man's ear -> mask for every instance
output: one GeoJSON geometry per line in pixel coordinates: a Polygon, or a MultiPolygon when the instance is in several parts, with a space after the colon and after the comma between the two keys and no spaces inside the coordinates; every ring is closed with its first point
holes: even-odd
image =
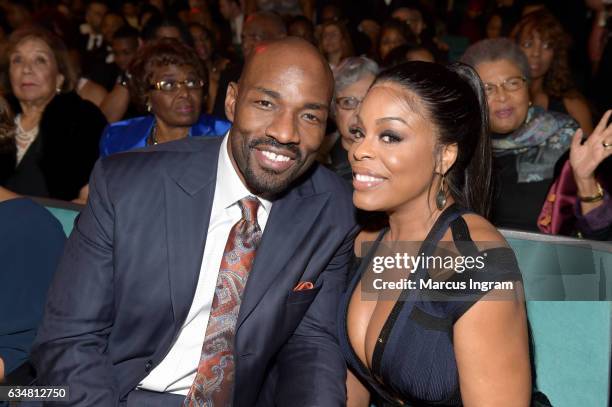
{"type": "Polygon", "coordinates": [[[226,94],[225,105],[225,113],[228,120],[232,122],[234,121],[235,109],[237,101],[238,87],[238,83],[234,82],[230,82],[227,88],[226,94]]]}
{"type": "Polygon", "coordinates": [[[441,157],[440,168],[438,168],[438,172],[442,174],[446,174],[456,161],[458,153],[458,143],[454,143],[442,146],[441,157]]]}

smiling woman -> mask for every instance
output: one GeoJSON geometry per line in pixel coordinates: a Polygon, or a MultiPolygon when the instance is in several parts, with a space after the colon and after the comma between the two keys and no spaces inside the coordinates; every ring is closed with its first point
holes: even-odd
{"type": "MultiPolygon", "coordinates": [[[[443,65],[414,61],[380,72],[362,102],[355,123],[349,127],[355,141],[348,152],[354,176],[354,205],[361,210],[385,212],[389,220],[367,252],[362,254],[360,243],[374,238],[364,231],[357,239],[355,269],[339,313],[339,339],[351,372],[347,384],[349,407],[368,406],[372,397],[375,404],[384,406],[483,405],[525,407],[529,404],[530,377],[526,317],[519,272],[514,255],[501,236],[485,218],[489,207],[490,145],[484,89],[475,71],[464,64],[443,65]],[[416,284],[402,288],[401,295],[392,289],[373,299],[361,294],[368,293],[372,260],[384,253],[396,257],[402,250],[392,251],[401,242],[422,242],[417,253],[429,257],[440,241],[464,255],[465,249],[457,241],[470,245],[487,259],[487,282],[511,282],[512,298],[506,301],[486,301],[484,297],[497,290],[495,284],[485,284],[484,289],[465,301],[433,300],[422,288],[425,281],[464,281],[455,274],[449,280],[436,278],[434,268],[424,264],[401,275],[416,284]],[[495,248],[478,251],[484,241],[495,248]]],[[[452,293],[465,297],[467,285],[454,283],[452,293]]]]}

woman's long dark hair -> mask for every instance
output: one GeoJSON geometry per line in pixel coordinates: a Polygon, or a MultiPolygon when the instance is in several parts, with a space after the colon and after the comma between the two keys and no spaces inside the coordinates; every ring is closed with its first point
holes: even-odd
{"type": "Polygon", "coordinates": [[[458,62],[445,66],[433,63],[414,61],[401,64],[381,72],[374,83],[392,82],[415,94],[424,106],[437,131],[438,137],[438,145],[442,146],[456,143],[458,148],[456,161],[446,174],[446,184],[451,195],[458,204],[486,217],[489,213],[491,198],[491,149],[488,131],[488,108],[482,83],[476,72],[469,66],[458,62]]]}

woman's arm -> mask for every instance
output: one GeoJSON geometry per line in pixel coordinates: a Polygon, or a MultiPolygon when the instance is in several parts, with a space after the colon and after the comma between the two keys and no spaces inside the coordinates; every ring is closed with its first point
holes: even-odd
{"type": "Polygon", "coordinates": [[[90,80],[88,80],[82,88],[77,92],[81,98],[90,101],[96,105],[96,106],[100,107],[106,97],[108,93],[105,88],[98,84],[90,80]]]}
{"type": "MultiPolygon", "coordinates": [[[[604,144],[608,145],[612,145],[612,124],[608,125],[608,121],[612,115],[612,110],[608,110],[603,116],[597,126],[587,139],[582,144],[583,131],[577,130],[573,137],[570,152],[570,163],[578,191],[578,195],[582,197],[589,197],[596,196],[599,192],[599,186],[595,178],[595,170],[606,158],[612,155],[612,147],[605,147],[604,144]]],[[[591,202],[580,202],[582,214],[586,214],[603,204],[603,200],[591,202]]]]}
{"type": "Polygon", "coordinates": [[[370,404],[370,394],[366,387],[362,384],[349,369],[347,372],[347,384],[346,382],[347,390],[347,407],[368,407],[370,404]]]}
{"type": "Polygon", "coordinates": [[[454,329],[454,345],[459,375],[461,394],[464,406],[525,407],[529,406],[532,391],[526,311],[522,298],[517,298],[513,301],[507,300],[486,300],[487,296],[497,294],[492,292],[471,307],[456,323],[454,329]]]}
{"type": "MultiPolygon", "coordinates": [[[[457,321],[454,326],[454,347],[459,375],[461,394],[464,407],[476,406],[481,407],[529,407],[532,390],[527,321],[522,285],[516,281],[513,293],[507,291],[493,290],[469,308],[457,321]]],[[[496,229],[483,218],[477,215],[464,215],[471,235],[477,245],[481,242],[498,242],[501,248],[508,245],[496,229]]]]}
{"type": "Polygon", "coordinates": [[[121,120],[125,114],[128,108],[130,100],[130,95],[127,87],[120,84],[116,84],[113,89],[109,92],[100,106],[100,108],[109,123],[112,123],[121,120]]]}

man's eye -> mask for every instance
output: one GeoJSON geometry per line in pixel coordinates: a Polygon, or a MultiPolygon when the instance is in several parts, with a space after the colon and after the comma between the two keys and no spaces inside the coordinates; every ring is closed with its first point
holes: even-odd
{"type": "Polygon", "coordinates": [[[522,47],[526,48],[530,48],[532,46],[532,42],[530,41],[525,41],[521,44],[522,46],[522,47]]]}
{"type": "Polygon", "coordinates": [[[259,101],[254,102],[262,107],[267,108],[268,108],[272,107],[272,103],[268,101],[264,100],[257,100],[259,101]]]}
{"type": "Polygon", "coordinates": [[[320,120],[316,115],[309,113],[305,113],[303,117],[307,120],[312,122],[316,122],[316,123],[320,122],[320,120]]]}

